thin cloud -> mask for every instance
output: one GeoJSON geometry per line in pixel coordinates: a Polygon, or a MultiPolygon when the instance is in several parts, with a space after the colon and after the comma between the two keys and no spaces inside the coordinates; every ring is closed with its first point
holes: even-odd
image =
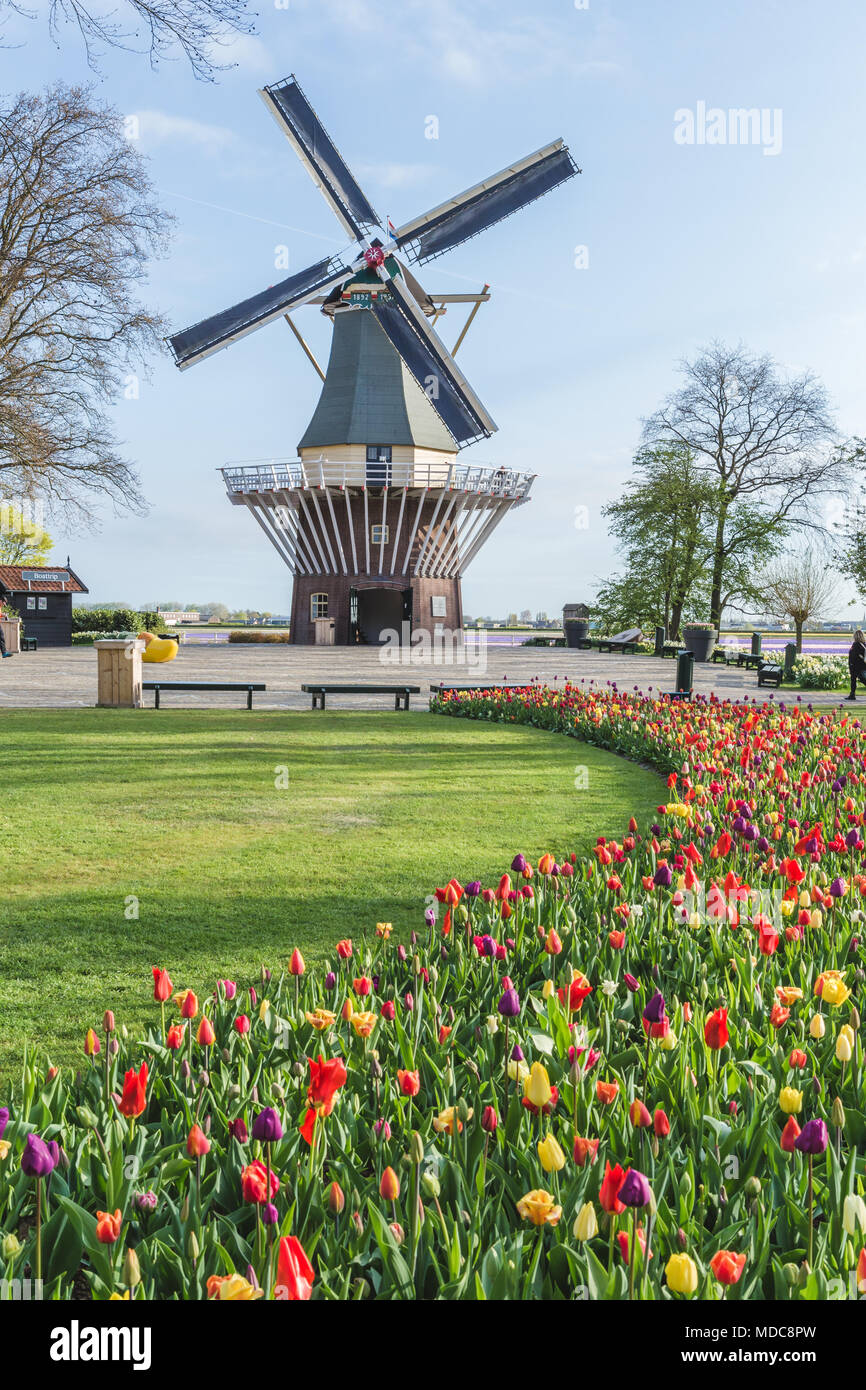
{"type": "Polygon", "coordinates": [[[156,109],[150,109],[133,113],[138,125],[139,137],[144,144],[151,146],[170,144],[181,144],[192,145],[208,153],[218,153],[237,145],[238,138],[235,132],[226,127],[209,124],[156,109]]]}

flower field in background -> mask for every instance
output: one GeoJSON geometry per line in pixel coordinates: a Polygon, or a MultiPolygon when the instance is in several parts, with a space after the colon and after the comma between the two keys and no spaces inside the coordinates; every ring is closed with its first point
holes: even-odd
{"type": "Polygon", "coordinates": [[[653,764],[664,776],[654,823],[632,821],[582,859],[570,852],[567,837],[532,861],[512,845],[497,883],[473,881],[471,845],[454,845],[454,879],[432,887],[411,940],[398,940],[387,922],[359,924],[335,901],[333,954],[323,969],[307,970],[298,951],[253,981],[222,980],[201,1000],[172,978],[171,961],[153,963],[153,1023],[145,1037],[126,1037],[122,1018],[82,1019],[82,1065],[76,1075],[53,1071],[34,1053],[0,1114],[0,1271],[8,1279],[41,1279],[45,1297],[192,1299],[847,1299],[866,1293],[866,1114],[860,1013],[864,975],[864,730],[852,715],[793,706],[668,701],[605,686],[446,695],[432,704],[439,714],[535,725],[653,764]]]}

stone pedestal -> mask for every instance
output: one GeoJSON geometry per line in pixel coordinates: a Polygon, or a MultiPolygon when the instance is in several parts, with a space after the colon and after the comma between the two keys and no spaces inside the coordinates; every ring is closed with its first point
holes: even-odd
{"type": "Polygon", "coordinates": [[[98,640],[94,644],[97,652],[98,674],[98,693],[97,706],[104,707],[140,708],[142,704],[142,668],[141,655],[145,645],[143,641],[131,638],[98,640]]]}
{"type": "Polygon", "coordinates": [[[6,649],[10,654],[20,652],[20,638],[21,624],[19,620],[10,620],[2,619],[0,623],[6,645],[6,649]]]}

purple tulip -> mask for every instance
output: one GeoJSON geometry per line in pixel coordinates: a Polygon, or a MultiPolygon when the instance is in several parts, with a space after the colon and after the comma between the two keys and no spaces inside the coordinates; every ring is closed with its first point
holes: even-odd
{"type": "Polygon", "coordinates": [[[272,1203],[266,1203],[261,1208],[261,1216],[264,1226],[277,1225],[279,1221],[279,1213],[277,1207],[272,1203]]]}
{"type": "Polygon", "coordinates": [[[151,1188],[147,1191],[137,1194],[135,1198],[135,1203],[138,1209],[143,1212],[152,1212],[156,1209],[158,1201],[156,1193],[151,1188]]]}
{"type": "Polygon", "coordinates": [[[857,829],[850,829],[845,836],[845,845],[851,850],[857,846],[859,837],[857,829]]]}
{"type": "Polygon", "coordinates": [[[324,985],[327,990],[333,990],[336,985],[336,975],[333,971],[329,971],[325,976],[324,985]]]}
{"type": "Polygon", "coordinates": [[[820,1119],[813,1119],[806,1122],[794,1143],[798,1151],[811,1155],[824,1153],[827,1147],[829,1137],[826,1123],[820,1119]]]}
{"type": "Polygon", "coordinates": [[[518,1044],[515,1044],[511,1053],[511,1060],[519,1063],[524,1060],[524,1054],[521,1048],[518,1044]]]}
{"type": "Polygon", "coordinates": [[[511,864],[511,871],[513,872],[522,874],[525,870],[527,866],[527,861],[522,853],[518,853],[513,860],[511,864]]]}
{"type": "Polygon", "coordinates": [[[283,1138],[283,1130],[278,1116],[273,1108],[267,1107],[258,1113],[253,1122],[252,1131],[253,1139],[262,1142],[276,1142],[283,1138]]]}
{"type": "Polygon", "coordinates": [[[643,1019],[649,1024],[657,1024],[662,1022],[665,1017],[665,1002],[663,996],[660,991],[656,991],[648,1002],[643,1011],[643,1019]]]}
{"type": "Polygon", "coordinates": [[[1,1139],[9,1121],[10,1113],[8,1108],[0,1108],[0,1139],[1,1139]]]}
{"type": "Polygon", "coordinates": [[[640,984],[636,977],[625,971],[623,978],[630,992],[634,993],[638,991],[640,987],[640,984]]]}
{"type": "Polygon", "coordinates": [[[647,1178],[637,1170],[632,1168],[628,1170],[622,1186],[617,1194],[619,1200],[629,1207],[639,1207],[648,1205],[651,1199],[651,1192],[647,1178]]]}
{"type": "Polygon", "coordinates": [[[844,896],[845,892],[845,885],[842,879],[836,877],[831,883],[829,889],[830,895],[835,898],[840,898],[844,896]]]}
{"type": "Polygon", "coordinates": [[[486,957],[492,957],[496,955],[497,943],[490,935],[484,935],[481,940],[481,953],[486,957]]]}
{"type": "Polygon", "coordinates": [[[34,1133],[30,1133],[27,1137],[21,1160],[21,1168],[30,1177],[39,1178],[47,1176],[53,1171],[59,1160],[60,1154],[59,1145],[54,1141],[46,1142],[34,1133]]]}
{"type": "Polygon", "coordinates": [[[478,897],[482,891],[482,885],[480,881],[477,880],[467,883],[464,890],[465,896],[472,898],[478,897]]]}
{"type": "Polygon", "coordinates": [[[520,1013],[520,1002],[518,992],[513,988],[509,988],[504,991],[498,1003],[498,1012],[503,1016],[508,1018],[515,1017],[520,1013]]]}
{"type": "Polygon", "coordinates": [[[660,865],[655,872],[653,880],[655,886],[666,888],[670,887],[672,883],[672,872],[669,866],[665,865],[660,865]]]}

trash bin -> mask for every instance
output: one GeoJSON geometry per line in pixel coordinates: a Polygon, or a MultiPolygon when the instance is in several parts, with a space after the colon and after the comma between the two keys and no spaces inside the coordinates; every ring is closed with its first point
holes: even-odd
{"type": "Polygon", "coordinates": [[[790,642],[785,645],[784,666],[784,677],[787,681],[793,678],[793,667],[797,657],[797,651],[796,644],[790,642]]]}
{"type": "Polygon", "coordinates": [[[681,695],[691,696],[693,685],[694,654],[685,650],[680,650],[677,655],[676,682],[676,694],[681,695]]]}
{"type": "Polygon", "coordinates": [[[142,668],[141,655],[144,650],[144,642],[133,637],[122,639],[99,639],[94,644],[97,654],[98,706],[112,708],[140,708],[142,704],[142,668]]]}
{"type": "Polygon", "coordinates": [[[754,656],[760,656],[762,649],[762,634],[759,632],[753,631],[751,635],[751,654],[754,656]]]}
{"type": "Polygon", "coordinates": [[[661,657],[664,655],[665,636],[665,629],[661,626],[656,626],[655,631],[655,635],[654,656],[661,657]]]}

